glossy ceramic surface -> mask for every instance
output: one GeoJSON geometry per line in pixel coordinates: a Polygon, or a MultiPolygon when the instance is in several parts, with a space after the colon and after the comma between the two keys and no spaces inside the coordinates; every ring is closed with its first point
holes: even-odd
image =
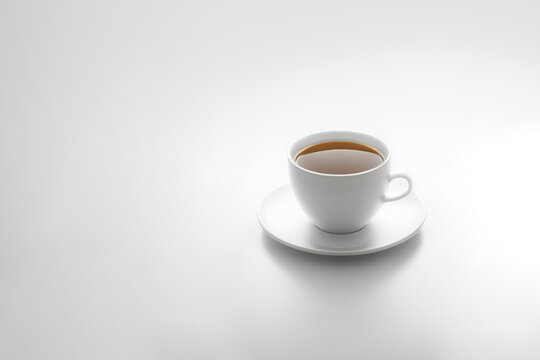
{"type": "Polygon", "coordinates": [[[425,220],[426,214],[425,208],[419,196],[413,192],[404,198],[384,205],[367,226],[356,232],[348,234],[334,234],[323,231],[314,226],[305,216],[296,201],[289,185],[284,185],[270,193],[262,202],[257,212],[259,222],[264,230],[270,237],[283,244],[299,250],[315,254],[341,256],[367,254],[383,250],[397,245],[407,240],[417,233],[425,220]]]}

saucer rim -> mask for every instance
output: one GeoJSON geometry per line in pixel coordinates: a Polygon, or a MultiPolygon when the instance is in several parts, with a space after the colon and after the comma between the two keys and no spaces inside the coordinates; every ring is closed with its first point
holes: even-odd
{"type": "MultiPolygon", "coordinates": [[[[290,184],[285,184],[270,191],[259,203],[256,210],[257,220],[265,235],[279,243],[295,250],[316,255],[333,256],[351,256],[366,255],[386,250],[402,244],[419,233],[423,226],[427,217],[427,211],[424,202],[420,196],[413,190],[408,196],[414,194],[420,202],[423,214],[422,219],[416,230],[400,239],[396,241],[379,247],[371,248],[364,250],[328,250],[320,250],[298,246],[292,243],[283,240],[275,236],[268,231],[261,220],[261,208],[267,198],[273,193],[290,186],[290,184]]],[[[336,237],[343,234],[334,234],[326,232],[329,234],[336,237]]],[[[324,232],[313,224],[310,225],[314,226],[318,231],[324,232]]],[[[365,227],[355,232],[360,234],[365,227]]]]}

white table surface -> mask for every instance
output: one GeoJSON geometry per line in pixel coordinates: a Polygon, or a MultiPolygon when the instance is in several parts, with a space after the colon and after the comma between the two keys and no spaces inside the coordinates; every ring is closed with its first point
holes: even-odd
{"type": "Polygon", "coordinates": [[[5,1],[0,4],[0,359],[540,359],[540,186],[540,4],[532,1],[378,2],[229,2],[5,1]],[[262,235],[254,212],[260,198],[287,181],[285,152],[290,143],[302,135],[325,129],[350,129],[378,135],[394,150],[393,170],[410,172],[429,212],[421,234],[394,249],[367,256],[335,258],[304,254],[281,245],[262,235]]]}

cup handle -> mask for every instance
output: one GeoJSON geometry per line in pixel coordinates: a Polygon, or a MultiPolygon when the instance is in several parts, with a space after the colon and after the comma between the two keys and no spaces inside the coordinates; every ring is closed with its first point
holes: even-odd
{"type": "Polygon", "coordinates": [[[408,186],[407,190],[403,193],[398,195],[390,196],[384,195],[383,198],[383,202],[388,202],[397,200],[401,199],[409,194],[412,190],[413,184],[412,179],[409,175],[402,173],[398,173],[391,175],[389,178],[389,182],[393,181],[395,179],[400,178],[404,179],[408,182],[408,186]]]}

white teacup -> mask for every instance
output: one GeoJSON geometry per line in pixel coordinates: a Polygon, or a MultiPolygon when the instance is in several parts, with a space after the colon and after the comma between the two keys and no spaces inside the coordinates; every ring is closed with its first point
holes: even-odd
{"type": "Polygon", "coordinates": [[[301,207],[309,219],[320,229],[328,232],[341,234],[355,232],[366,226],[383,203],[400,199],[409,194],[412,189],[412,180],[410,176],[402,173],[390,175],[390,150],[382,141],[370,135],[348,131],[326,131],[301,138],[290,147],[288,155],[290,181],[295,195],[301,207]],[[348,141],[367,145],[377,150],[382,156],[384,160],[379,166],[363,172],[347,174],[328,174],[311,171],[298,165],[295,160],[296,155],[302,150],[312,145],[333,141],[348,141]],[[395,178],[403,178],[409,183],[406,191],[398,195],[391,196],[385,195],[389,183],[395,178]]]}

